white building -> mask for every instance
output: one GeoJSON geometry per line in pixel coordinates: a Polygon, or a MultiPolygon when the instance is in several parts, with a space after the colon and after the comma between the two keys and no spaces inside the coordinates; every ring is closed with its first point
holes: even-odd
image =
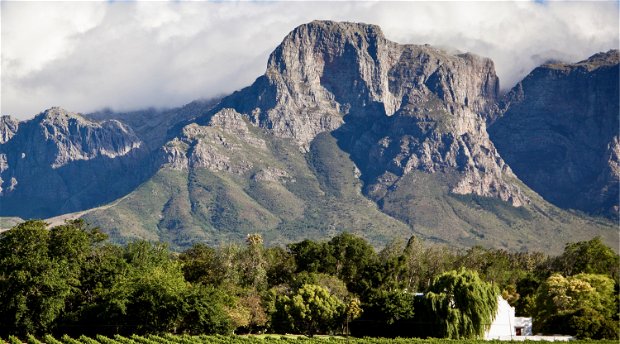
{"type": "Polygon", "coordinates": [[[485,334],[484,339],[489,340],[493,339],[498,340],[525,341],[523,340],[540,341],[568,341],[574,338],[570,336],[559,335],[549,336],[533,335],[532,330],[532,318],[528,317],[515,317],[515,309],[509,305],[509,303],[500,296],[498,299],[498,308],[495,318],[487,332],[485,334]]]}
{"type": "Polygon", "coordinates": [[[532,336],[532,318],[519,317],[515,317],[515,309],[509,305],[507,301],[500,296],[498,299],[498,308],[495,318],[490,327],[486,332],[484,338],[488,340],[492,339],[503,340],[516,340],[528,338],[526,339],[534,339],[528,336],[532,336]]]}

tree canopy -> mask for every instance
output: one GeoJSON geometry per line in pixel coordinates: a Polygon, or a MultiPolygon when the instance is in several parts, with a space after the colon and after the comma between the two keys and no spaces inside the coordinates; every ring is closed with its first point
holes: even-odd
{"type": "Polygon", "coordinates": [[[245,243],[211,246],[200,242],[184,252],[173,252],[165,244],[136,241],[121,246],[108,242],[100,231],[79,220],[52,227],[41,221],[28,221],[0,234],[0,336],[34,334],[108,335],[168,332],[194,334],[274,332],[316,334],[336,333],[366,336],[479,338],[492,321],[500,292],[516,308],[517,314],[534,316],[536,329],[544,332],[572,334],[581,338],[618,338],[618,255],[598,239],[568,245],[561,256],[551,257],[535,252],[517,252],[479,247],[461,250],[439,245],[430,245],[414,237],[395,241],[377,252],[364,239],[348,233],[340,233],[328,241],[306,240],[283,247],[264,247],[260,234],[249,234],[245,243]]]}
{"type": "Polygon", "coordinates": [[[438,276],[431,285],[427,294],[427,298],[434,313],[437,324],[438,336],[456,339],[473,338],[481,338],[494,320],[497,308],[499,291],[495,286],[480,279],[477,272],[464,269],[456,271],[449,271],[438,276]]]}

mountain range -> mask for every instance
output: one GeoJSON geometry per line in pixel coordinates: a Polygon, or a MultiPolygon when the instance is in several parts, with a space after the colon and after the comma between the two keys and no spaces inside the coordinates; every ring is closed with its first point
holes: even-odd
{"type": "Polygon", "coordinates": [[[574,64],[548,63],[537,68],[503,96],[492,60],[468,53],[454,54],[426,45],[399,44],[386,39],[378,26],[356,23],[316,21],[295,28],[270,55],[266,72],[251,85],[220,99],[196,101],[179,108],[164,110],[151,109],[126,113],[107,111],[83,115],[53,107],[23,123],[6,116],[0,119],[0,214],[6,227],[22,218],[81,217],[105,230],[117,242],[143,239],[169,242],[173,248],[182,249],[196,242],[218,243],[243,240],[248,233],[261,233],[268,244],[281,244],[308,238],[327,238],[344,231],[355,233],[380,246],[394,239],[406,240],[410,236],[461,247],[480,245],[516,250],[560,251],[565,243],[600,236],[616,248],[618,235],[620,160],[618,90],[619,51],[614,49],[574,64]]]}

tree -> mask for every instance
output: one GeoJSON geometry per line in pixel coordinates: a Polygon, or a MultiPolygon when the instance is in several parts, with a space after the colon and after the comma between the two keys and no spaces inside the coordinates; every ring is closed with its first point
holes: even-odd
{"type": "Polygon", "coordinates": [[[10,230],[0,234],[0,319],[2,324],[0,332],[25,333],[45,333],[52,330],[57,320],[67,309],[68,300],[76,294],[80,285],[81,267],[86,258],[90,253],[92,245],[102,240],[104,236],[95,229],[89,228],[82,220],[75,220],[48,230],[45,221],[27,221],[16,226],[10,230]]]}
{"type": "Polygon", "coordinates": [[[562,255],[556,258],[553,262],[553,266],[554,270],[566,276],[576,275],[580,273],[597,274],[605,274],[610,276],[617,282],[619,281],[620,257],[609,247],[604,244],[600,237],[596,237],[591,240],[567,244],[562,255]]]}
{"type": "Polygon", "coordinates": [[[455,259],[453,254],[449,251],[447,247],[435,245],[427,247],[418,239],[413,235],[409,240],[403,252],[405,271],[403,279],[405,288],[411,291],[423,291],[427,290],[435,277],[441,273],[452,269],[453,263],[455,259]]]}
{"type": "Polygon", "coordinates": [[[234,329],[233,324],[226,310],[226,305],[230,303],[230,297],[221,291],[211,286],[207,286],[198,284],[186,290],[181,302],[181,320],[177,331],[194,335],[205,334],[230,334],[234,329]]]}
{"type": "Polygon", "coordinates": [[[267,277],[266,264],[262,236],[259,234],[248,234],[246,241],[246,248],[240,252],[237,263],[240,273],[242,286],[258,290],[264,290],[267,285],[267,277]]]}
{"type": "Polygon", "coordinates": [[[332,256],[334,257],[335,269],[335,275],[337,276],[348,285],[354,283],[362,270],[369,264],[378,258],[372,246],[364,239],[353,235],[349,233],[342,233],[332,238],[328,243],[332,256]]]}
{"type": "Polygon", "coordinates": [[[335,268],[336,263],[331,251],[331,247],[326,243],[321,243],[306,239],[298,243],[289,244],[287,248],[294,258],[297,269],[296,272],[300,272],[304,271],[309,272],[314,272],[334,274],[336,273],[335,268]]]}
{"type": "Polygon", "coordinates": [[[305,284],[290,296],[284,295],[280,295],[276,301],[276,310],[283,319],[288,322],[288,327],[292,330],[312,336],[318,333],[327,333],[339,327],[345,319],[346,313],[346,305],[337,298],[330,294],[326,288],[317,285],[309,284],[305,284]]]}
{"type": "Polygon", "coordinates": [[[411,320],[414,315],[413,300],[414,296],[406,291],[400,290],[389,291],[385,290],[375,290],[370,296],[368,302],[364,304],[365,313],[364,311],[365,318],[383,322],[390,325],[402,320],[411,320]]]}
{"type": "Polygon", "coordinates": [[[216,250],[204,244],[196,244],[179,255],[178,257],[182,264],[182,269],[186,280],[191,283],[201,283],[207,285],[218,285],[222,284],[224,277],[219,259],[216,250]]]}
{"type": "Polygon", "coordinates": [[[291,253],[290,253],[281,247],[276,246],[265,249],[265,257],[267,266],[266,270],[268,286],[272,287],[277,285],[291,282],[294,273],[296,269],[295,260],[291,253]]]}
{"type": "Polygon", "coordinates": [[[618,338],[618,323],[616,318],[618,307],[617,300],[614,290],[614,281],[605,275],[587,274],[579,274],[574,276],[566,277],[559,274],[554,274],[541,284],[536,294],[535,317],[537,321],[535,330],[547,333],[563,333],[577,336],[579,338],[592,338],[596,339],[605,338],[614,339],[618,338]]]}
{"type": "Polygon", "coordinates": [[[116,286],[130,273],[131,267],[123,257],[124,248],[110,244],[107,244],[94,248],[83,262],[79,289],[67,302],[68,306],[65,310],[56,332],[64,334],[78,335],[85,334],[91,335],[100,334],[112,334],[117,332],[111,324],[121,324],[120,313],[115,312],[116,308],[114,303],[110,301],[122,295],[117,292],[113,295],[112,291],[119,290],[116,286]]]}
{"type": "Polygon", "coordinates": [[[347,299],[346,303],[345,316],[345,322],[344,332],[347,336],[350,334],[349,325],[350,322],[358,318],[362,315],[363,311],[361,305],[361,301],[356,296],[352,296],[347,299]]]}
{"type": "Polygon", "coordinates": [[[455,339],[472,338],[480,338],[489,327],[493,320],[497,311],[499,290],[490,283],[482,281],[475,271],[460,269],[462,270],[443,273],[434,280],[426,296],[431,309],[435,316],[438,337],[447,337],[455,339]]]}

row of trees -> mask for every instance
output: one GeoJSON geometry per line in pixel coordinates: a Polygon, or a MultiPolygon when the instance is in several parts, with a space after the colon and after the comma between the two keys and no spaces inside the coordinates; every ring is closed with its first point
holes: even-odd
{"type": "Polygon", "coordinates": [[[43,221],[27,221],[0,235],[0,336],[53,333],[57,335],[136,334],[165,332],[199,334],[264,332],[287,333],[350,333],[354,335],[471,338],[480,337],[494,317],[499,292],[515,307],[518,315],[534,316],[536,332],[570,334],[585,338],[618,338],[618,279],[619,257],[599,239],[567,245],[564,253],[556,258],[537,253],[512,252],[475,247],[465,251],[425,244],[413,237],[406,242],[394,242],[377,252],[362,238],[343,233],[326,242],[306,240],[283,247],[265,247],[259,234],[248,236],[246,244],[215,247],[199,244],[181,253],[170,252],[164,244],[137,242],[120,247],[106,241],[105,235],[78,220],[49,229],[43,221]]]}

